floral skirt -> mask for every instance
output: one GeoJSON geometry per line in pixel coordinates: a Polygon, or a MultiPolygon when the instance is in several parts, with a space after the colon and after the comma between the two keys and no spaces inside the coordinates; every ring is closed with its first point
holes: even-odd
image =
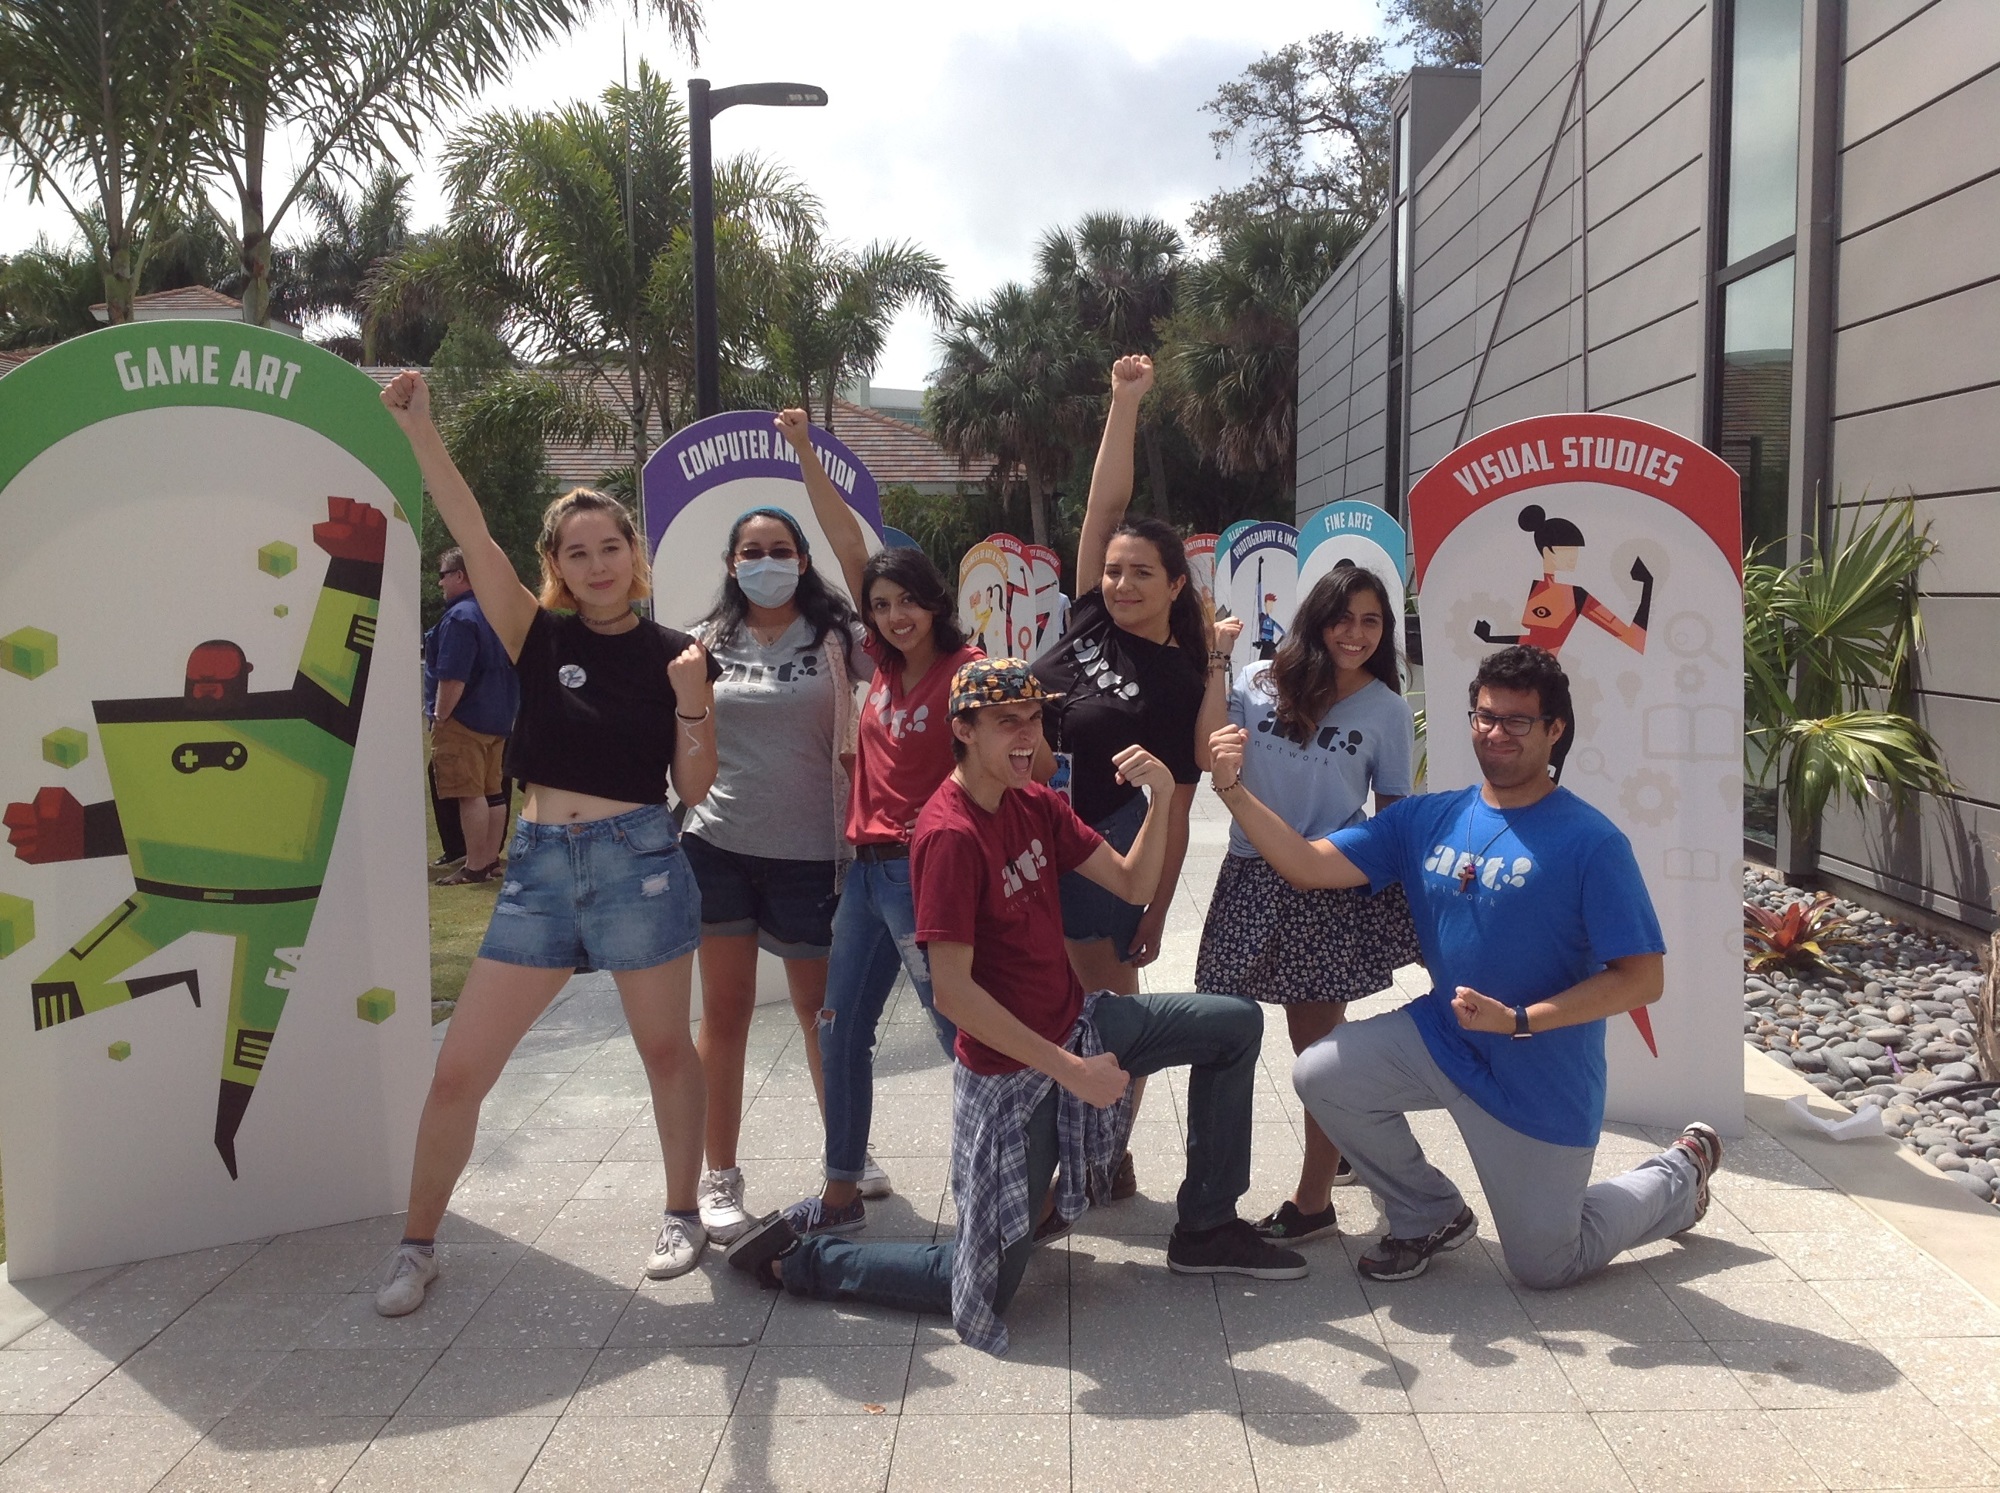
{"type": "Polygon", "coordinates": [[[1261,858],[1229,856],[1224,860],[1203,931],[1196,968],[1197,992],[1228,993],[1278,1005],[1356,1000],[1389,988],[1395,969],[1422,959],[1403,888],[1395,883],[1376,895],[1363,888],[1298,890],[1289,884],[1261,858]]]}

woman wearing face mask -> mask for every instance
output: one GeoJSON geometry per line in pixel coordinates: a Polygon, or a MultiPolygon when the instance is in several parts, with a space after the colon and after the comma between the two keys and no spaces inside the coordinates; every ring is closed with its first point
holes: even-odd
{"type": "Polygon", "coordinates": [[[695,1209],[704,1077],[689,1034],[691,964],[699,933],[699,896],[665,802],[669,780],[683,803],[698,803],[709,788],[715,760],[711,662],[692,637],[639,618],[632,603],[649,595],[649,568],[629,513],[614,499],[580,488],[551,503],[542,522],[540,597],[526,590],[487,528],[477,500],[446,453],[421,376],[405,371],[381,396],[414,449],[424,481],[463,556],[475,596],[520,676],[521,704],[509,750],[510,768],[527,784],[502,890],[440,1051],[417,1134],[405,1235],[375,1306],[386,1317],[415,1311],[439,1272],[436,1231],[473,1146],[481,1103],[521,1038],[580,964],[612,972],[648,1079],[665,1166],[667,1211],[644,1271],[661,1279],[693,1269],[707,1241],[695,1209]]]}
{"type": "MultiPolygon", "coordinates": [[[[1058,702],[1043,711],[1045,742],[1037,775],[1067,787],[1077,813],[1120,851],[1129,849],[1147,810],[1143,793],[1119,780],[1112,759],[1128,746],[1139,745],[1168,766],[1175,781],[1164,867],[1154,901],[1142,909],[1120,901],[1079,875],[1066,875],[1060,885],[1068,959],[1085,989],[1137,994],[1139,968],[1155,960],[1188,842],[1188,807],[1208,759],[1207,735],[1225,722],[1227,653],[1211,636],[1177,533],[1159,519],[1126,519],[1133,486],[1133,457],[1139,405],[1155,379],[1150,357],[1126,356],[1113,366],[1111,406],[1093,473],[1075,567],[1076,600],[1064,636],[1031,670],[1058,702]]],[[[1130,1196],[1137,1185],[1128,1153],[1113,1185],[1112,1200],[1130,1196]]]]}
{"type": "MultiPolygon", "coordinates": [[[[1412,791],[1413,716],[1401,690],[1388,589],[1371,570],[1344,565],[1321,578],[1306,595],[1273,659],[1246,667],[1229,694],[1228,720],[1245,738],[1241,783],[1303,836],[1317,840],[1364,819],[1371,789],[1377,811],[1412,791]]],[[[1388,988],[1396,968],[1421,958],[1403,890],[1297,890],[1270,868],[1234,825],[1200,942],[1195,990],[1234,994],[1284,1006],[1293,1051],[1302,1052],[1343,1022],[1346,1003],[1388,988]]],[[[1256,1225],[1267,1238],[1292,1244],[1338,1232],[1330,1188],[1353,1180],[1352,1170],[1309,1114],[1304,1157],[1294,1194],[1256,1225]]],[[[1233,782],[1216,784],[1225,797],[1239,790],[1233,782]]]]}
{"type": "MultiPolygon", "coordinates": [[[[722,668],[715,692],[719,756],[714,787],[684,822],[685,844],[702,892],[702,1020],[698,1045],[707,1079],[706,1168],[701,1183],[701,1217],[711,1237],[728,1241],[750,1225],[737,1156],[747,1038],[755,1003],[759,948],[781,957],[822,1113],[824,1105],[818,1023],[824,1001],[840,864],[848,853],[843,832],[849,782],[840,754],[855,707],[852,685],[872,672],[852,608],[815,570],[805,537],[793,517],[778,509],[755,509],[738,517],[729,534],[722,589],[713,611],[694,630],[722,668]]],[[[814,512],[843,565],[867,558],[859,527],[813,455],[805,474],[814,512]]],[[[788,409],[777,417],[778,429],[796,449],[812,453],[806,412],[788,409]]]]}
{"type": "MultiPolygon", "coordinates": [[[[827,1135],[824,1190],[784,1210],[794,1233],[847,1233],[865,1226],[865,1198],[886,1195],[889,1185],[866,1151],[872,1114],[873,1055],[879,1021],[899,969],[907,971],[949,1060],[957,1032],[933,1006],[927,959],[917,945],[909,850],[916,816],[954,767],[948,708],[950,682],[960,666],[984,655],[966,642],[944,581],[922,550],[890,547],[848,574],[856,595],[864,597],[868,652],[876,677],[862,710],[846,828],[857,857],[845,880],[834,922],[824,1015],[820,1027],[827,1135]]],[[[813,457],[807,467],[809,483],[818,463],[813,457]]]]}

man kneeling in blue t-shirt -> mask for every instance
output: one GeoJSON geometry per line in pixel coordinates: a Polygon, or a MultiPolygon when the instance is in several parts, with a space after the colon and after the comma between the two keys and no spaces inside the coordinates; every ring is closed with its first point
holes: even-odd
{"type": "Polygon", "coordinates": [[[1549,769],[1557,745],[1575,726],[1568,681],[1553,654],[1518,645],[1487,656],[1472,682],[1470,722],[1483,785],[1401,799],[1366,823],[1306,841],[1239,783],[1244,730],[1226,726],[1212,737],[1214,786],[1259,853],[1295,887],[1404,886],[1434,988],[1403,1009],[1337,1028],[1298,1057],[1293,1084],[1308,1109],[1382,1203],[1390,1230],[1357,1264],[1364,1277],[1398,1281],[1422,1274],[1433,1255],[1471,1240],[1477,1220],[1455,1185],[1426,1159],[1405,1118],[1413,1110],[1446,1108],[1460,1129],[1480,1178],[1510,1271],[1528,1287],[1557,1288],[1591,1275],[1624,1250],[1688,1229],[1704,1215],[1722,1143],[1708,1124],[1690,1124],[1672,1146],[1620,1177],[1589,1185],[1605,1095],[1604,1019],[1653,1003],[1663,991],[1663,936],[1627,838],[1602,814],[1557,784],[1549,769]]]}

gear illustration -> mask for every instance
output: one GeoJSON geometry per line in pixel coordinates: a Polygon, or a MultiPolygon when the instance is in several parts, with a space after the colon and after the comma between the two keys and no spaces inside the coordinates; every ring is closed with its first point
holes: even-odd
{"type": "Polygon", "coordinates": [[[1503,633],[1518,631],[1518,607],[1488,594],[1465,596],[1453,603],[1446,620],[1447,639],[1454,653],[1462,660],[1475,664],[1493,650],[1496,645],[1484,643],[1473,632],[1474,625],[1482,619],[1503,633]]]}
{"type": "Polygon", "coordinates": [[[1703,670],[1695,663],[1682,664],[1676,671],[1675,676],[1676,687],[1683,693],[1696,693],[1701,687],[1705,678],[1703,670]]]}
{"type": "Polygon", "coordinates": [[[1676,810],[1679,791],[1671,778],[1655,769],[1642,768],[1625,780],[1620,791],[1621,806],[1632,819],[1640,823],[1656,826],[1668,822],[1676,810]]]}

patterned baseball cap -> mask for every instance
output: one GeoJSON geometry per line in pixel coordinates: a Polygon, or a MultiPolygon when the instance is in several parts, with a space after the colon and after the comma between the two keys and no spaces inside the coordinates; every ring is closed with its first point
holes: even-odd
{"type": "Polygon", "coordinates": [[[1062,696],[1047,692],[1030,672],[1028,661],[1016,658],[975,660],[959,667],[952,680],[948,708],[950,714],[1012,702],[1041,702],[1057,700],[1062,696]]]}

